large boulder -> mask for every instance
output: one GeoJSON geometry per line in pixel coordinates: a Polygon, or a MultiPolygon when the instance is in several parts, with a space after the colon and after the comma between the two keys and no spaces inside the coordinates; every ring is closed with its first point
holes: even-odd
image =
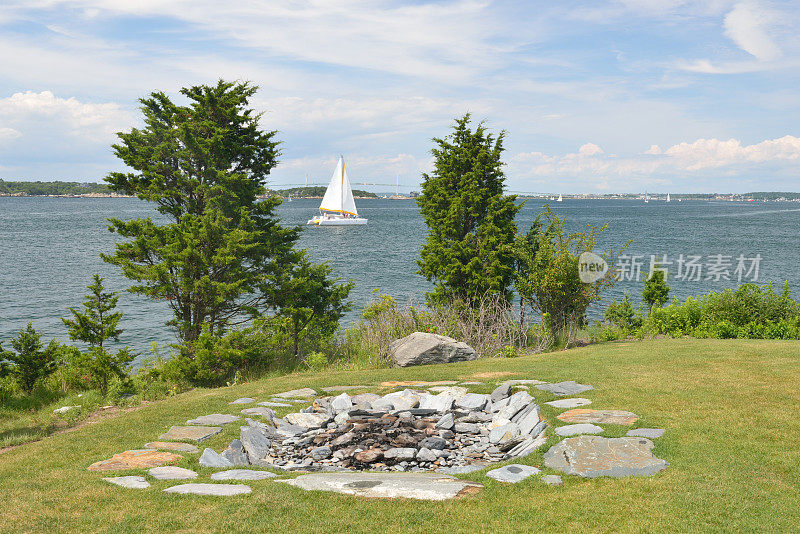
{"type": "Polygon", "coordinates": [[[466,344],[442,335],[420,332],[415,332],[405,337],[394,341],[389,346],[392,361],[396,367],[403,367],[419,365],[436,364],[475,360],[477,356],[475,350],[466,344]]]}

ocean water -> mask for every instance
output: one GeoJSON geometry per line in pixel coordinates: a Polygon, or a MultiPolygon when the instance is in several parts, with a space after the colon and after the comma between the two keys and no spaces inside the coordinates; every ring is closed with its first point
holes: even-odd
{"type": "MultiPolygon", "coordinates": [[[[605,295],[604,302],[628,292],[638,302],[652,256],[669,262],[671,296],[682,298],[736,286],[741,273],[743,282],[753,280],[753,263],[759,263],[756,282],[782,284],[787,279],[796,295],[800,288],[800,206],[796,203],[665,202],[628,200],[567,200],[549,205],[560,215],[567,215],[568,228],[575,231],[610,223],[598,248],[605,250],[632,241],[620,265],[641,264],[639,280],[635,280],[635,269],[626,269],[624,279],[605,295]],[[702,269],[683,280],[674,279],[681,254],[684,270],[691,255],[702,269]],[[737,270],[740,255],[744,269],[737,270]]],[[[25,197],[0,197],[0,343],[30,322],[48,338],[68,339],[60,318],[69,315],[68,308],[80,306],[93,273],[104,275],[110,289],[122,291],[118,306],[124,313],[121,342],[144,354],[154,342],[164,346],[175,341],[173,331],[163,323],[171,316],[167,305],[124,292],[128,284],[115,267],[103,263],[98,254],[112,251],[116,236],[107,231],[106,218],[159,217],[149,204],[133,199],[100,199],[25,197]]],[[[401,301],[422,301],[429,282],[416,273],[419,250],[427,232],[414,200],[358,200],[358,211],[370,220],[368,226],[308,228],[304,223],[317,212],[318,200],[296,199],[277,208],[284,225],[304,225],[300,246],[309,250],[314,260],[330,262],[337,276],[357,283],[350,297],[355,307],[344,322],[356,320],[359,310],[378,292],[388,293],[401,301]]],[[[519,226],[526,230],[542,208],[542,200],[528,200],[518,218],[519,226]]],[[[595,317],[602,311],[602,303],[591,311],[595,317]]]]}

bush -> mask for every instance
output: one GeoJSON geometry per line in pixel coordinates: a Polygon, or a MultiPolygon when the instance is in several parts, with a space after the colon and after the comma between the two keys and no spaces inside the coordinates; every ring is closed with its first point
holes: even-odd
{"type": "Polygon", "coordinates": [[[11,339],[10,343],[14,351],[3,351],[0,346],[0,358],[7,360],[9,369],[7,372],[14,378],[21,389],[27,394],[31,394],[35,385],[39,380],[48,376],[56,370],[59,357],[60,345],[53,339],[44,349],[40,334],[36,332],[31,323],[28,323],[27,327],[19,332],[16,337],[11,339]]]}
{"type": "Polygon", "coordinates": [[[737,326],[742,326],[749,323],[764,324],[768,322],[774,323],[783,320],[787,320],[800,315],[800,306],[791,298],[788,285],[784,287],[782,294],[778,295],[773,290],[772,285],[760,286],[753,284],[743,284],[734,290],[726,290],[719,293],[711,293],[706,297],[703,313],[704,319],[713,322],[727,321],[737,326]]]}
{"type": "Polygon", "coordinates": [[[645,282],[643,292],[643,300],[651,309],[654,305],[660,307],[667,303],[670,289],[665,280],[665,272],[657,270],[651,273],[645,282]]]}
{"type": "Polygon", "coordinates": [[[642,325],[643,319],[641,315],[634,309],[627,294],[626,293],[620,302],[613,301],[609,304],[604,313],[604,318],[606,322],[616,327],[623,329],[631,329],[638,328],[642,325]]]}

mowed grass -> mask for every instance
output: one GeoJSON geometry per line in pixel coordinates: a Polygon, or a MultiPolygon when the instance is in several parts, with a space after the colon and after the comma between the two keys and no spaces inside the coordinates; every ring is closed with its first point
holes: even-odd
{"type": "MultiPolygon", "coordinates": [[[[513,359],[489,359],[468,363],[400,369],[298,374],[213,390],[196,390],[66,433],[57,435],[0,454],[0,532],[172,532],[426,532],[620,531],[625,532],[686,531],[797,531],[800,517],[800,342],[686,339],[606,344],[513,359]],[[266,400],[270,394],[298,387],[379,383],[386,380],[484,380],[474,391],[489,391],[496,382],[510,378],[533,378],[551,381],[574,380],[597,387],[583,395],[593,400],[592,408],[626,409],[641,416],[635,427],[666,427],[666,435],[656,440],[655,454],[670,461],[670,468],[654,477],[586,480],[564,475],[564,487],[547,487],[534,477],[515,485],[496,482],[484,476],[485,471],[462,476],[486,485],[477,495],[444,502],[369,499],[323,492],[307,492],[268,480],[250,482],[252,495],[224,498],[163,494],[160,489],[180,482],[154,482],[149,490],[128,490],[100,481],[104,474],[87,472],[85,466],[123,450],[139,448],[173,425],[206,413],[236,413],[243,406],[229,406],[227,402],[244,395],[266,400]]],[[[239,431],[236,424],[206,444],[219,450],[239,431]]],[[[196,469],[205,483],[212,470],[198,468],[194,454],[178,465],[196,469]]],[[[519,462],[541,467],[541,451],[519,462]]],[[[551,394],[531,389],[540,403],[553,399],[551,394]]],[[[626,428],[607,425],[609,436],[624,435],[626,428]]],[[[557,410],[544,406],[547,418],[558,425],[557,410]]]]}

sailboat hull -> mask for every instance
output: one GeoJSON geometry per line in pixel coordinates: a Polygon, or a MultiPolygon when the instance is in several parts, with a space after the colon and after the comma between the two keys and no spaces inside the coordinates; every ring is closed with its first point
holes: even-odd
{"type": "Polygon", "coordinates": [[[367,225],[367,219],[360,217],[341,217],[322,215],[317,215],[307,222],[307,225],[322,226],[339,226],[362,225],[367,225]]]}

